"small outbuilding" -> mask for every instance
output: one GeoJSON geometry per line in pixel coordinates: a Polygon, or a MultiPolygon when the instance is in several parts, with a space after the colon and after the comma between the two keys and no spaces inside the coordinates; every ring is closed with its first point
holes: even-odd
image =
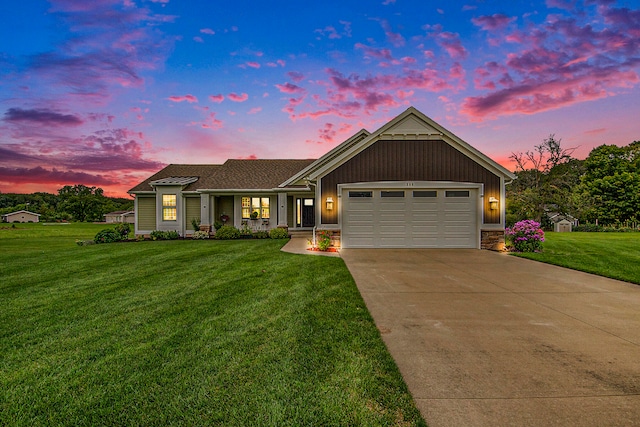
{"type": "Polygon", "coordinates": [[[557,232],[571,232],[573,224],[569,220],[565,219],[562,219],[554,224],[554,231],[557,232]]]}
{"type": "Polygon", "coordinates": [[[12,212],[1,216],[3,222],[12,223],[18,222],[21,223],[33,222],[35,223],[39,222],[40,213],[39,214],[24,210],[19,210],[21,211],[12,212]]]}

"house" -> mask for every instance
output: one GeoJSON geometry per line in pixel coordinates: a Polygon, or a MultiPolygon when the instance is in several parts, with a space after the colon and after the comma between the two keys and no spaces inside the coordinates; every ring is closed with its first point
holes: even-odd
{"type": "Polygon", "coordinates": [[[13,223],[18,222],[22,223],[31,222],[39,222],[40,213],[39,214],[24,210],[21,210],[3,215],[2,216],[2,222],[13,223]]]}
{"type": "Polygon", "coordinates": [[[127,211],[121,210],[119,211],[115,211],[104,214],[105,222],[108,223],[131,223],[131,224],[135,223],[135,211],[127,211]]]}
{"type": "Polygon", "coordinates": [[[154,230],[177,230],[181,235],[189,234],[192,219],[207,227],[220,220],[235,226],[263,229],[286,226],[291,230],[329,230],[344,248],[392,248],[415,247],[440,248],[494,248],[504,244],[505,216],[505,185],[515,178],[513,174],[417,110],[411,107],[373,133],[363,129],[317,160],[228,160],[222,165],[169,165],[130,190],[135,199],[135,234],[147,234],[154,230]]]}

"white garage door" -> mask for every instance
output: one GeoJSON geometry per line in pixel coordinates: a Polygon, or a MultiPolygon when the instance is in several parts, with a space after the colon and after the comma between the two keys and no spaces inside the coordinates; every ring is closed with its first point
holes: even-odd
{"type": "Polygon", "coordinates": [[[344,189],[341,196],[342,214],[342,246],[346,248],[474,248],[478,248],[477,211],[478,191],[474,189],[426,189],[344,189]]]}

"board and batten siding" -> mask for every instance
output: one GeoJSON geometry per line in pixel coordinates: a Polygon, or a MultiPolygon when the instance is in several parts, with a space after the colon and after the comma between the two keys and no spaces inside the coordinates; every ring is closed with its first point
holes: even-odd
{"type": "Polygon", "coordinates": [[[155,196],[148,197],[140,196],[136,196],[137,203],[137,207],[138,229],[146,231],[152,231],[156,229],[156,200],[155,196]]]}
{"type": "MultiPolygon", "coordinates": [[[[500,224],[500,210],[491,210],[489,206],[489,197],[500,198],[500,178],[444,141],[440,140],[380,140],[321,178],[322,201],[329,197],[338,200],[337,185],[345,183],[388,181],[445,181],[479,183],[484,183],[484,224],[500,224]]],[[[338,208],[331,211],[322,210],[322,224],[338,224],[338,208]]]]}
{"type": "Polygon", "coordinates": [[[198,195],[198,197],[185,197],[185,211],[186,228],[190,230],[193,219],[197,220],[198,224],[200,224],[201,213],[201,209],[200,205],[201,203],[201,199],[198,195]]]}

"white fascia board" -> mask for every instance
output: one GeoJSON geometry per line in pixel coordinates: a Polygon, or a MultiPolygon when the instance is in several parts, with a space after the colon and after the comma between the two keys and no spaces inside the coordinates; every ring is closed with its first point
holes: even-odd
{"type": "Polygon", "coordinates": [[[275,193],[274,189],[248,189],[198,189],[194,191],[197,193],[224,193],[239,194],[244,193],[248,194],[261,193],[275,193]]]}
{"type": "Polygon", "coordinates": [[[317,175],[314,171],[333,159],[352,146],[360,142],[371,134],[365,129],[361,129],[361,130],[312,163],[301,171],[281,184],[280,187],[286,187],[287,185],[291,185],[312,175],[317,175]]]}

